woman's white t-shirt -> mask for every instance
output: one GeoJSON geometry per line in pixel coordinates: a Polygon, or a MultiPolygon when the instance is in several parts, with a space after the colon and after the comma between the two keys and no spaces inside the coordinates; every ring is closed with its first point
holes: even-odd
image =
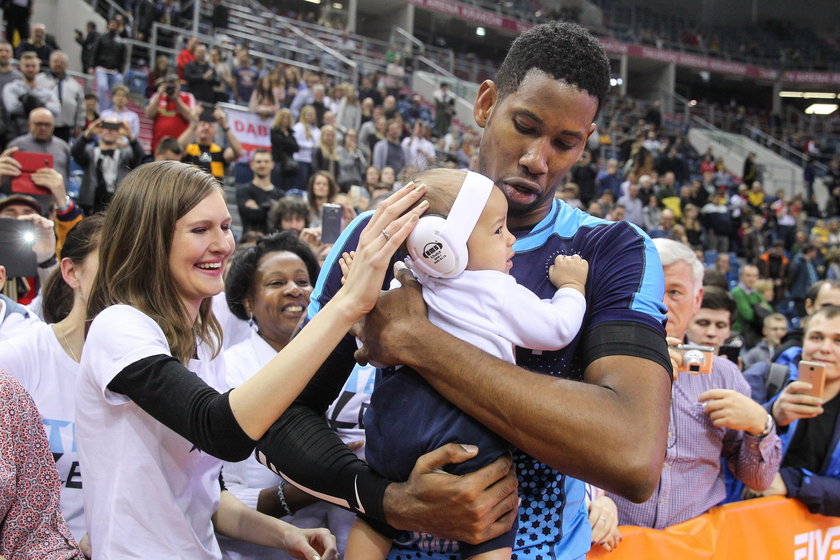
{"type": "Polygon", "coordinates": [[[82,481],[75,441],[75,388],[80,366],[65,352],[50,325],[36,321],[13,337],[0,343],[0,368],[15,377],[31,395],[39,411],[56,465],[61,483],[60,507],[69,528],[75,539],[80,539],[86,532],[83,506],[82,481]]]}
{"type": "MultiPolygon", "coordinates": [[[[161,328],[147,315],[128,305],[114,305],[102,311],[91,324],[83,352],[76,396],[76,418],[79,453],[85,478],[85,511],[92,547],[98,560],[163,558],[220,559],[221,554],[210,520],[219,503],[221,461],[197,449],[188,441],[150,416],[126,396],[109,391],[107,386],[124,368],[144,358],[157,355],[172,355],[161,328]]],[[[223,359],[211,359],[210,350],[203,345],[198,348],[198,358],[190,361],[188,368],[219,392],[227,390],[223,359]]]]}

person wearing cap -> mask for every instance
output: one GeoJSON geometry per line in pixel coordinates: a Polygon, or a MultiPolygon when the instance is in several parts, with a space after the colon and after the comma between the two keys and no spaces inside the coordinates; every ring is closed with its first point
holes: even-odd
{"type": "Polygon", "coordinates": [[[178,76],[173,71],[166,75],[164,82],[158,88],[156,92],[150,99],[145,109],[145,118],[153,120],[153,131],[151,147],[154,153],[161,139],[168,136],[176,139],[189,127],[196,104],[194,96],[188,92],[179,91],[178,76]]]}
{"type": "Polygon", "coordinates": [[[192,115],[190,126],[178,137],[178,141],[184,151],[183,162],[195,165],[207,171],[220,180],[224,178],[226,166],[241,157],[243,150],[239,140],[228,125],[225,112],[217,106],[213,109],[212,113],[204,112],[204,106],[199,105],[192,115]],[[225,149],[214,142],[219,126],[221,128],[229,145],[225,149]]]}
{"type": "Polygon", "coordinates": [[[30,303],[36,296],[40,286],[46,282],[53,270],[57,267],[55,225],[53,221],[42,216],[42,208],[35,198],[20,194],[14,194],[0,200],[0,218],[23,220],[31,222],[34,228],[34,240],[32,246],[38,267],[38,277],[21,278],[20,281],[10,282],[6,285],[6,271],[3,267],[1,287],[10,300],[26,305],[30,303]]]}

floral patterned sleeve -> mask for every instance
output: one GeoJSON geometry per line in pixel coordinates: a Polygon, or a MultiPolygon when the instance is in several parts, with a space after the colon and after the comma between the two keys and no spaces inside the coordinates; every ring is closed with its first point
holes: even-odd
{"type": "Polygon", "coordinates": [[[8,560],[49,560],[84,559],[67,526],[59,508],[60,482],[39,413],[31,397],[17,380],[0,371],[0,554],[8,560]]]}

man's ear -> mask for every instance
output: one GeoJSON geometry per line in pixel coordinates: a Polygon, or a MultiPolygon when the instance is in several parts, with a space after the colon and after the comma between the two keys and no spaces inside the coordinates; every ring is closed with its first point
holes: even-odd
{"type": "Polygon", "coordinates": [[[478,94],[474,104],[474,117],[476,124],[483,129],[489,121],[490,117],[495,106],[499,99],[495,83],[490,80],[485,80],[480,86],[478,94]]]}
{"type": "Polygon", "coordinates": [[[0,264],[0,292],[3,289],[6,281],[6,270],[4,266],[0,264]]]}

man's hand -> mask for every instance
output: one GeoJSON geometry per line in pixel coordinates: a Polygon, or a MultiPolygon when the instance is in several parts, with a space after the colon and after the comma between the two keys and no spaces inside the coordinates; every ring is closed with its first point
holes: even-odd
{"type": "Polygon", "coordinates": [[[704,411],[710,419],[715,427],[743,431],[751,435],[757,435],[764,431],[767,423],[767,413],[762,406],[748,397],[736,391],[727,389],[712,389],[699,395],[698,399],[703,405],[704,411]]]}
{"type": "Polygon", "coordinates": [[[37,262],[40,263],[46,261],[56,253],[56,241],[53,221],[36,214],[30,214],[17,217],[20,220],[24,220],[32,222],[34,229],[34,234],[35,238],[31,249],[35,252],[37,262]]]}
{"type": "Polygon", "coordinates": [[[474,472],[461,476],[452,475],[440,470],[447,464],[460,463],[475,457],[478,451],[475,446],[450,443],[420,457],[406,482],[391,484],[386,490],[384,500],[386,520],[393,527],[403,530],[419,530],[438,537],[477,544],[498,536],[509,530],[516,517],[518,504],[517,481],[510,457],[505,456],[474,472]]]}
{"type": "Polygon", "coordinates": [[[781,496],[785,497],[788,494],[786,485],[783,479],[779,473],[776,473],[772,483],[766,490],[760,491],[756,491],[750,488],[745,488],[742,496],[746,499],[748,499],[769,496],[781,496]]]}
{"type": "Polygon", "coordinates": [[[130,140],[133,140],[133,134],[130,125],[124,121],[120,121],[119,126],[120,124],[120,135],[124,136],[130,140]]]}
{"type": "Polygon", "coordinates": [[[255,200],[251,199],[248,199],[244,204],[245,207],[249,209],[259,210],[260,208],[258,204],[255,200]]]}
{"type": "Polygon", "coordinates": [[[366,315],[363,329],[360,337],[365,345],[354,353],[357,362],[364,365],[371,361],[386,365],[395,365],[407,363],[407,359],[400,353],[417,331],[419,326],[428,323],[425,304],[422,298],[422,288],[405,265],[398,261],[394,266],[395,275],[403,287],[385,292],[381,295],[374,309],[366,315]]]}
{"type": "Polygon", "coordinates": [[[42,168],[31,174],[31,179],[35,185],[49,189],[55,202],[57,208],[64,206],[66,200],[67,194],[63,176],[53,168],[42,168]]]}
{"type": "Polygon", "coordinates": [[[101,127],[102,119],[100,118],[92,122],[86,129],[83,134],[84,139],[89,140],[97,133],[101,132],[101,127]]]}
{"type": "Polygon", "coordinates": [[[223,128],[227,128],[226,121],[226,113],[220,107],[216,106],[213,112],[213,116],[216,120],[219,125],[223,128]]]}
{"type": "Polygon", "coordinates": [[[11,156],[20,149],[17,147],[12,147],[0,153],[0,176],[18,177],[21,173],[21,163],[11,156]]]}
{"type": "Polygon", "coordinates": [[[812,389],[812,384],[802,381],[794,381],[786,386],[773,405],[772,410],[772,414],[777,424],[781,426],[785,426],[800,418],[812,418],[823,413],[822,401],[817,397],[806,394],[804,393],[812,389]]]}

